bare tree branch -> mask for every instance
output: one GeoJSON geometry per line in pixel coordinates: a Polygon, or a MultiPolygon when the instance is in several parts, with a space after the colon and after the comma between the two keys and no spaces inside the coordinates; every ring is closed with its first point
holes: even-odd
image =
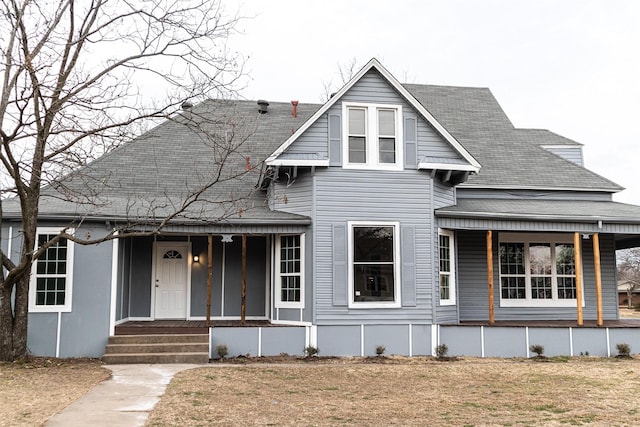
{"type": "MultiPolygon", "coordinates": [[[[0,250],[2,277],[0,284],[0,361],[26,357],[26,341],[29,279],[32,264],[50,247],[64,238],[80,244],[96,244],[122,236],[130,237],[157,234],[165,227],[178,221],[215,223],[238,215],[245,209],[251,209],[251,194],[214,191],[237,179],[249,179],[260,171],[261,164],[256,160],[249,170],[244,170],[243,143],[248,135],[220,133],[217,128],[234,128],[233,120],[223,120],[208,111],[184,113],[179,110],[185,100],[198,101],[220,97],[233,99],[244,80],[243,59],[228,49],[227,42],[241,18],[236,13],[227,14],[220,0],[0,0],[0,162],[1,166],[0,222],[7,214],[5,206],[18,204],[22,246],[19,260],[0,250]],[[206,170],[195,170],[182,184],[150,195],[125,190],[114,171],[96,172],[86,166],[104,154],[109,154],[160,121],[188,129],[200,145],[211,151],[211,161],[206,170]],[[79,210],[63,231],[46,242],[36,242],[37,222],[43,200],[73,205],[79,210]],[[119,196],[123,207],[111,231],[95,238],[75,234],[73,230],[86,225],[95,213],[112,205],[119,196]]],[[[152,141],[136,141],[154,148],[152,141]]]]}

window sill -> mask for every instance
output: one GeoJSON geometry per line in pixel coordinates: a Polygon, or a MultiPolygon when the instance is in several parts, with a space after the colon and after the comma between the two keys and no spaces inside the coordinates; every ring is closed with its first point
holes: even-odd
{"type": "Polygon", "coordinates": [[[275,308],[282,309],[304,309],[304,304],[302,303],[281,302],[277,302],[274,304],[275,308]]]}
{"type": "Polygon", "coordinates": [[[399,302],[390,302],[386,303],[382,302],[353,302],[353,301],[349,303],[349,309],[379,309],[400,308],[401,306],[399,302]]]}
{"type": "Polygon", "coordinates": [[[72,310],[70,306],[30,306],[28,312],[31,313],[56,313],[71,312],[72,310]]]}

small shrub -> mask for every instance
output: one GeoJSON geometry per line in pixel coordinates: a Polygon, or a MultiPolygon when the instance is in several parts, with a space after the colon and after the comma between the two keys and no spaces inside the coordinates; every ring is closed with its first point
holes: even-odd
{"type": "Polygon", "coordinates": [[[383,345],[377,345],[376,348],[376,355],[378,356],[382,356],[386,350],[386,347],[383,345]]]}
{"type": "Polygon", "coordinates": [[[631,354],[631,347],[629,344],[625,343],[619,343],[615,345],[618,352],[617,358],[618,357],[625,358],[629,358],[631,354]]]}
{"type": "Polygon", "coordinates": [[[227,344],[218,344],[217,346],[216,344],[215,350],[218,355],[221,359],[224,359],[228,354],[228,349],[226,345],[227,344]]]}
{"type": "Polygon", "coordinates": [[[531,345],[530,345],[529,349],[531,352],[536,354],[536,357],[543,357],[544,351],[544,346],[543,346],[539,344],[533,344],[531,345]]]}
{"type": "Polygon", "coordinates": [[[304,348],[304,353],[309,357],[313,356],[317,356],[319,354],[319,350],[317,347],[313,346],[308,346],[304,348]]]}
{"type": "Polygon", "coordinates": [[[439,344],[435,349],[436,357],[439,358],[443,358],[447,357],[448,352],[448,348],[446,344],[439,344]]]}
{"type": "Polygon", "coordinates": [[[640,302],[638,302],[633,306],[635,310],[636,311],[640,311],[640,302]]]}

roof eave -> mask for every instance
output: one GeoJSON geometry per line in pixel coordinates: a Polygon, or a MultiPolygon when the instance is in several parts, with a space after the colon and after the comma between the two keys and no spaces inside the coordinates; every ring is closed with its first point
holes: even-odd
{"type": "Polygon", "coordinates": [[[574,215],[531,214],[519,214],[499,212],[456,211],[441,210],[435,210],[435,216],[442,218],[479,219],[516,220],[566,222],[595,223],[599,221],[610,223],[623,224],[629,224],[640,225],[640,219],[636,218],[626,217],[596,216],[574,215]]]}
{"type": "Polygon", "coordinates": [[[597,192],[616,193],[624,190],[624,187],[610,188],[596,188],[592,187],[588,188],[580,187],[560,187],[540,186],[498,185],[474,184],[465,183],[460,185],[459,188],[470,189],[480,189],[503,190],[521,190],[554,191],[564,191],[587,192],[597,192]]]}
{"type": "MultiPolygon", "coordinates": [[[[211,222],[192,220],[179,220],[170,221],[167,225],[191,225],[195,226],[202,225],[301,225],[307,225],[311,224],[311,218],[300,215],[295,215],[298,217],[284,218],[242,218],[226,219],[215,222],[211,222]]],[[[85,216],[69,214],[47,214],[38,216],[38,221],[78,221],[81,217],[84,221],[97,222],[105,222],[109,221],[115,223],[128,222],[141,225],[153,225],[162,221],[157,218],[129,218],[115,215],[109,216],[102,215],[96,216],[87,215],[85,216]]],[[[18,220],[21,218],[8,216],[3,219],[18,220]]]]}
{"type": "Polygon", "coordinates": [[[475,166],[470,164],[456,164],[440,163],[436,163],[420,162],[417,166],[420,170],[424,169],[429,170],[444,170],[461,171],[465,171],[477,173],[480,171],[480,167],[475,166]]]}
{"type": "Polygon", "coordinates": [[[307,160],[285,159],[276,159],[271,161],[267,160],[266,163],[269,166],[310,166],[329,167],[329,159],[317,160],[307,160]]]}

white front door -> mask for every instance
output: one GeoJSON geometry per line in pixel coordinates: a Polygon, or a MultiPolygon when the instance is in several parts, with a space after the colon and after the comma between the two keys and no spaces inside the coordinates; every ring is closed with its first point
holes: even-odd
{"type": "Polygon", "coordinates": [[[156,244],[155,259],[155,319],[185,319],[187,314],[186,310],[187,296],[188,262],[189,244],[180,242],[172,243],[161,242],[156,244]]]}

